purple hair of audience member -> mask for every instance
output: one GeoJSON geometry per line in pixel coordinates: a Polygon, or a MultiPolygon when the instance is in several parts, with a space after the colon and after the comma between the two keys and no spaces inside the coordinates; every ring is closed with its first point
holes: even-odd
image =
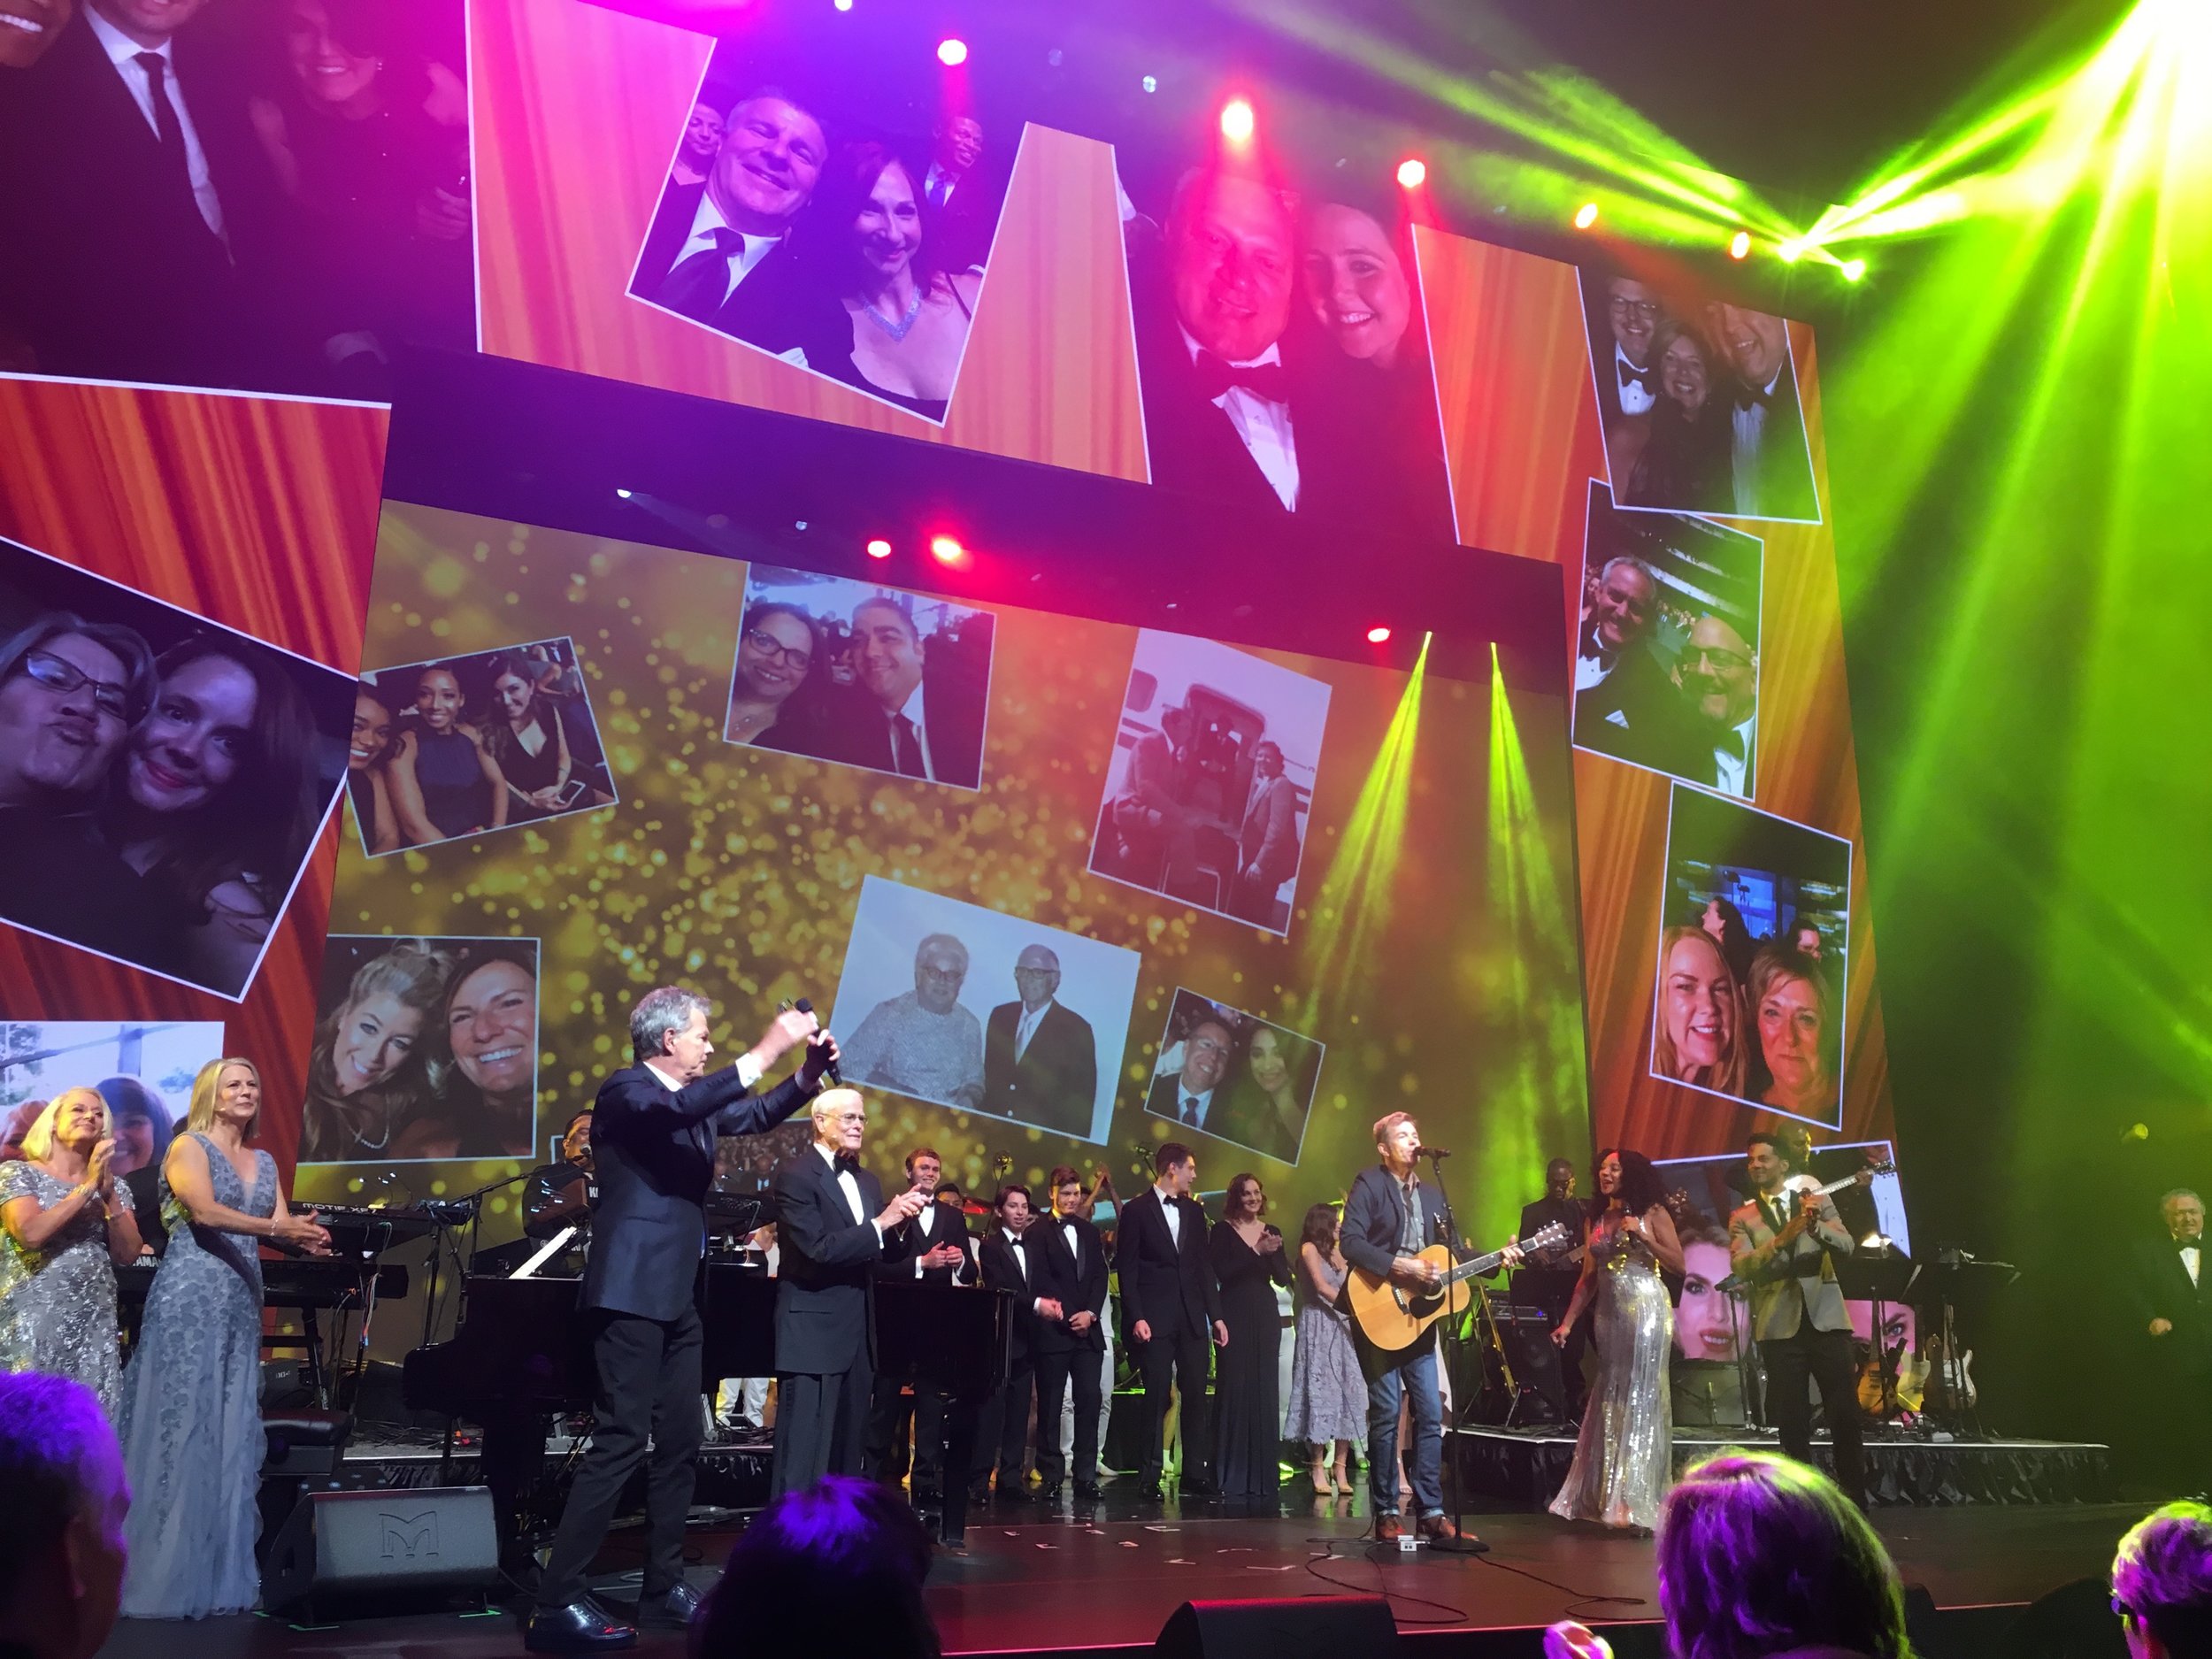
{"type": "Polygon", "coordinates": [[[116,1621],[127,1555],[122,1529],[130,1495],[117,1438],[95,1394],[79,1383],[49,1374],[0,1374],[0,1632],[40,1659],[88,1659],[104,1645],[116,1621]]]}
{"type": "Polygon", "coordinates": [[[1662,1614],[1676,1659],[1753,1659],[1799,1648],[1841,1650],[1871,1659],[1911,1659],[1901,1583],[1893,1564],[1866,1518],[1821,1471],[1776,1454],[1732,1450],[1709,1458],[1691,1470],[1665,1497],[1657,1530],[1656,1564],[1662,1614]]]}
{"type": "Polygon", "coordinates": [[[869,1655],[869,1659],[939,1659],[942,1648],[920,1594],[930,1560],[931,1543],[918,1518],[901,1496],[878,1482],[832,1474],[774,1501],[751,1523],[732,1550],[726,1571],[690,1628],[691,1659],[780,1659],[802,1650],[869,1655]]]}
{"type": "Polygon", "coordinates": [[[2200,1502],[2179,1501],[2155,1510],[2129,1532],[2120,1541],[2111,1571],[2114,1601],[2129,1614],[2124,1627],[2133,1659],[2195,1659],[2212,1655],[2212,1509],[2200,1502]]]}

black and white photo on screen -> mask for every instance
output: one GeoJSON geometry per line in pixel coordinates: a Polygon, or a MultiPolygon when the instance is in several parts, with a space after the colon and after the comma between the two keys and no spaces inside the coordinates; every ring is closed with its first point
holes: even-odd
{"type": "Polygon", "coordinates": [[[1179,1134],[1206,1134],[1290,1164],[1297,1164],[1325,1052],[1322,1042],[1186,988],[1178,988],[1171,1000],[1145,1101],[1145,1111],[1177,1124],[1179,1134]]]}
{"type": "Polygon", "coordinates": [[[1703,518],[1677,513],[1627,513],[1617,511],[1607,485],[1593,479],[1589,491],[1576,657],[1573,733],[1577,746],[1744,799],[1755,798],[1763,544],[1758,538],[1703,518]]]}
{"type": "Polygon", "coordinates": [[[842,64],[834,77],[726,39],[710,57],[680,132],[626,290],[634,299],[941,425],[956,384],[1023,129],[990,99],[987,65],[957,82],[969,96],[949,98],[933,64],[842,64]]]}
{"type": "Polygon", "coordinates": [[[603,808],[616,802],[613,784],[572,640],[564,636],[364,673],[357,687],[346,782],[363,849],[372,856],[603,808]]]}
{"type": "Polygon", "coordinates": [[[749,571],[725,729],[727,741],[975,791],[981,786],[995,626],[994,613],[915,593],[791,569],[755,565],[749,571]]]}
{"type": "Polygon", "coordinates": [[[1649,1068],[1653,1076],[1832,1130],[1840,1126],[1849,937],[1851,843],[1846,839],[1678,783],[1671,790],[1649,1068]]]}
{"type": "Polygon", "coordinates": [[[14,542],[0,540],[0,919],[73,947],[238,1001],[245,995],[343,780],[350,676],[14,542]]]}
{"type": "Polygon", "coordinates": [[[841,1033],[843,1076],[856,1085],[1094,1142],[1105,1140],[1136,990],[1139,952],[871,875],[864,878],[836,995],[832,1026],[841,1033]]]}
{"type": "Polygon", "coordinates": [[[539,941],[527,938],[332,936],[325,951],[298,1156],[301,1164],[397,1164],[452,1159],[527,1158],[535,1146],[539,941]]]}
{"type": "Polygon", "coordinates": [[[1227,645],[1180,634],[1143,629],[1139,634],[1091,851],[1091,872],[1286,937],[1293,917],[1330,695],[1328,684],[1227,645]]]}

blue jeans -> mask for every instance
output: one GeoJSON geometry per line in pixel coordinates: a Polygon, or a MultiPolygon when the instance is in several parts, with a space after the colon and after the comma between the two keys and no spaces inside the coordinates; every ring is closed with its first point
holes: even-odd
{"type": "Polygon", "coordinates": [[[1371,1512],[1378,1517],[1396,1514],[1399,1507],[1398,1420],[1402,1394],[1409,1390],[1414,1440],[1411,1480],[1417,1516],[1423,1519],[1444,1514],[1441,1487],[1441,1404],[1434,1338],[1430,1334],[1412,1353],[1387,1369],[1379,1369],[1382,1357],[1362,1344],[1369,1378],[1368,1436],[1371,1512]]]}

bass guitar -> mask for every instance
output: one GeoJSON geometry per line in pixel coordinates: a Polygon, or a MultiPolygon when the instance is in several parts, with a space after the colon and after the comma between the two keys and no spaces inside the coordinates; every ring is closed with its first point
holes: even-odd
{"type": "MultiPolygon", "coordinates": [[[[1345,1286],[1353,1316],[1369,1341],[1379,1349],[1391,1353],[1411,1346],[1440,1316],[1464,1312],[1470,1300],[1465,1280],[1494,1271],[1505,1262],[1505,1249],[1455,1263],[1448,1246],[1437,1243],[1421,1251],[1417,1258],[1440,1269],[1440,1279],[1431,1286],[1408,1286],[1354,1266],[1345,1286]]],[[[1555,1221],[1515,1246],[1522,1254],[1555,1247],[1568,1240],[1565,1228],[1555,1221]]]]}

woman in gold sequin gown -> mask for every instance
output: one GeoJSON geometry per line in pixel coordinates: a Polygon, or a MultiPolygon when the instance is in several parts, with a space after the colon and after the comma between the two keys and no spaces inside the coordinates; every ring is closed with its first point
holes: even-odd
{"type": "Polygon", "coordinates": [[[1574,1324],[1594,1307],[1594,1337],[1599,1369],[1589,1394],[1572,1465],[1550,1511],[1564,1519],[1593,1521],[1612,1527],[1651,1530],[1672,1477],[1669,1364],[1673,1334],[1672,1311],[1661,1271],[1681,1272],[1682,1254],[1660,1179],[1647,1158],[1634,1151],[1610,1148],[1601,1158],[1597,1177],[1599,1194],[1585,1230],[1586,1252],[1582,1273],[1554,1340],[1563,1346],[1574,1324]]]}

